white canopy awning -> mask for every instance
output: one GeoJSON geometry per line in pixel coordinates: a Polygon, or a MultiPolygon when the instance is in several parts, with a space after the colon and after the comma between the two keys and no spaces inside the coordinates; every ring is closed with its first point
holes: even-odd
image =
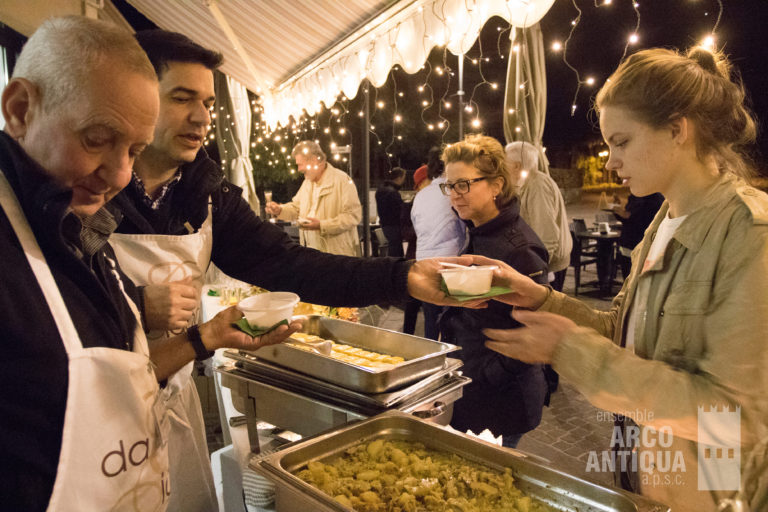
{"type": "Polygon", "coordinates": [[[205,0],[128,0],[131,4],[161,28],[183,33],[202,45],[222,52],[226,57],[221,70],[263,97],[264,120],[270,125],[286,124],[291,116],[297,117],[304,111],[312,115],[325,105],[331,106],[342,91],[349,99],[355,96],[362,80],[367,78],[375,86],[382,86],[391,68],[398,63],[408,73],[418,72],[433,47],[445,45],[454,54],[464,54],[474,43],[485,21],[496,14],[519,28],[536,24],[550,8],[555,0],[205,0]]]}

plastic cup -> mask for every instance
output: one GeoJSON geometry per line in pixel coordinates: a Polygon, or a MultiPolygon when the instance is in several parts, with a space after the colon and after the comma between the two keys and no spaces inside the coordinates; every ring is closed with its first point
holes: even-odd
{"type": "Polygon", "coordinates": [[[290,321],[295,307],[300,300],[298,295],[290,292],[268,292],[248,297],[240,302],[237,306],[253,329],[267,329],[284,320],[290,321]]]}
{"type": "Polygon", "coordinates": [[[499,267],[492,265],[485,265],[483,266],[475,266],[463,268],[447,268],[439,271],[448,289],[450,295],[481,295],[490,291],[493,275],[493,271],[499,267]]]}

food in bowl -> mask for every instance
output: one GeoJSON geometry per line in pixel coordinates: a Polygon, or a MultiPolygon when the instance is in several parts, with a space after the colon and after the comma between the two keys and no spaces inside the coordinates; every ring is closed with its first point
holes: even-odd
{"type": "Polygon", "coordinates": [[[491,284],[493,276],[493,271],[499,267],[492,265],[484,265],[482,266],[473,266],[456,268],[454,267],[442,269],[438,272],[440,272],[450,295],[481,295],[489,292],[491,288],[491,284]]]}
{"type": "Polygon", "coordinates": [[[299,301],[299,296],[290,292],[266,292],[248,297],[238,303],[237,308],[242,312],[252,329],[259,330],[265,330],[270,328],[283,321],[289,321],[293,314],[294,309],[299,301]]]}
{"type": "MultiPolygon", "coordinates": [[[[345,344],[339,343],[329,340],[332,344],[331,348],[331,352],[328,357],[348,363],[369,368],[379,369],[388,368],[404,362],[404,358],[399,356],[394,356],[371,351],[345,344]]],[[[320,343],[327,340],[315,335],[297,332],[291,335],[291,337],[308,344],[313,344],[320,343]]],[[[287,343],[293,347],[303,350],[312,351],[311,347],[306,345],[290,344],[290,337],[287,343]]]]}
{"type": "Polygon", "coordinates": [[[357,511],[372,512],[398,511],[527,512],[554,512],[554,509],[526,495],[515,486],[514,477],[508,468],[499,471],[448,452],[431,449],[421,443],[407,440],[379,438],[347,449],[341,455],[326,461],[313,461],[296,473],[297,477],[332,497],[340,503],[357,511]]]}

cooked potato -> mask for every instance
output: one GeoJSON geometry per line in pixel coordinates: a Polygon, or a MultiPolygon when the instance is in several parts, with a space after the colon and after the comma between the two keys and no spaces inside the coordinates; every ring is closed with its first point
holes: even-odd
{"type": "Polygon", "coordinates": [[[297,473],[298,477],[324,492],[346,506],[362,512],[555,512],[544,504],[525,496],[514,484],[514,478],[509,469],[500,472],[455,455],[426,448],[422,443],[408,441],[378,439],[348,448],[341,456],[325,462],[313,461],[297,473]]]}

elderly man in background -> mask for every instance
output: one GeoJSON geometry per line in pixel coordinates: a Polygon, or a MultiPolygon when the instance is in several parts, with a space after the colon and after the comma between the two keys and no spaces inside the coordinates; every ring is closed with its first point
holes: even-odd
{"type": "MultiPolygon", "coordinates": [[[[178,369],[176,358],[195,354],[185,334],[168,339],[162,350],[150,354],[134,302],[139,298],[134,285],[122,273],[106,240],[117,222],[103,206],[129,182],[134,159],[150,144],[158,112],[158,81],[149,61],[130,33],[103,22],[75,16],[48,20],[30,37],[19,57],[11,79],[2,95],[2,110],[6,125],[0,136],[0,310],[3,356],[0,366],[0,454],[0,493],[3,510],[165,510],[168,502],[167,412],[159,398],[158,382],[178,369]]],[[[232,307],[199,328],[201,337],[214,350],[220,343],[243,348],[259,347],[250,337],[230,327],[231,322],[242,316],[232,307]]],[[[279,342],[295,330],[284,329],[272,339],[279,342]]]]}
{"type": "Polygon", "coordinates": [[[558,186],[550,176],[538,170],[539,152],[535,146],[527,142],[516,141],[508,144],[505,148],[507,165],[513,178],[518,180],[520,208],[520,215],[539,237],[547,249],[549,256],[550,283],[555,290],[562,291],[566,273],[570,260],[572,243],[564,201],[558,186]]]}
{"type": "Polygon", "coordinates": [[[298,143],[292,150],[292,156],[296,162],[299,172],[306,176],[299,190],[290,203],[280,204],[273,202],[266,203],[266,212],[283,220],[298,220],[300,232],[300,240],[303,245],[328,253],[352,256],[360,255],[360,244],[357,227],[362,218],[362,208],[354,183],[347,174],[329,164],[321,147],[313,141],[307,140],[298,143]]]}

